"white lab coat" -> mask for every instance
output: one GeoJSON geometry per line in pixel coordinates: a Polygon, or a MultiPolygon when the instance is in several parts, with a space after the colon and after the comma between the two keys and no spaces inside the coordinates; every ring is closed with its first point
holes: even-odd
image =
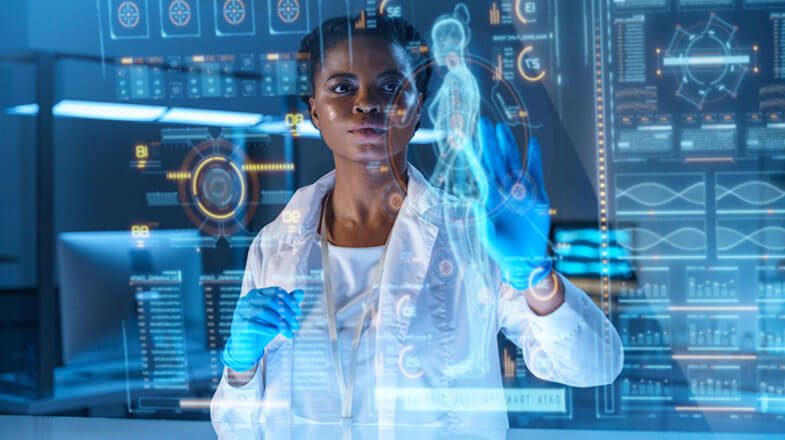
{"type": "MultiPolygon", "coordinates": [[[[620,338],[611,324],[585,293],[560,276],[565,288],[565,303],[547,316],[537,316],[528,305],[522,292],[503,282],[493,261],[476,265],[454,255],[462,250],[462,244],[446,243],[446,228],[464,228],[468,237],[477,236],[464,224],[442,220],[431,212],[449,197],[432,188],[416,169],[410,165],[407,193],[390,234],[374,321],[375,334],[376,404],[374,419],[381,425],[419,425],[464,428],[507,428],[507,423],[497,342],[498,330],[521,349],[528,369],[539,378],[583,388],[611,383],[622,370],[623,354],[620,338]]],[[[321,273],[320,241],[317,232],[322,200],[334,183],[334,171],[296,192],[279,217],[262,229],[250,247],[241,294],[268,286],[305,290],[301,327],[293,341],[280,335],[268,346],[254,378],[242,388],[229,385],[224,374],[211,403],[211,418],[218,434],[231,424],[266,423],[341,423],[341,406],[334,365],[331,360],[321,273]],[[311,414],[293,414],[297,399],[310,399],[311,414]]]]}

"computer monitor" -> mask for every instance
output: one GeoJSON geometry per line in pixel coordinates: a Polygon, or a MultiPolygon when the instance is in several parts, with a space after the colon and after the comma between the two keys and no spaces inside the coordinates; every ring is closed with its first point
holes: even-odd
{"type": "Polygon", "coordinates": [[[199,234],[197,230],[155,230],[143,238],[134,237],[127,231],[112,231],[67,232],[59,235],[57,261],[60,295],[62,350],[63,362],[67,367],[99,362],[104,365],[112,363],[122,366],[130,358],[132,362],[141,358],[139,328],[146,325],[141,303],[150,292],[141,281],[159,278],[162,274],[179,277],[182,313],[188,341],[187,351],[206,351],[203,298],[198,284],[202,268],[201,253],[192,244],[198,242],[199,234]]]}

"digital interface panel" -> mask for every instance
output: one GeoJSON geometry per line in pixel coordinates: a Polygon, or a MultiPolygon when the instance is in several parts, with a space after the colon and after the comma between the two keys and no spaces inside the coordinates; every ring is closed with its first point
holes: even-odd
{"type": "MultiPolygon", "coordinates": [[[[785,165],[785,29],[785,1],[744,0],[486,0],[467,3],[459,16],[468,30],[465,63],[477,84],[463,80],[459,104],[476,101],[481,114],[512,126],[519,148],[535,136],[544,148],[562,141],[589,156],[589,181],[595,192],[594,212],[562,219],[569,206],[553,205],[551,247],[557,270],[581,283],[616,328],[624,346],[624,369],[614,384],[585,391],[537,378],[526,366],[521,348],[499,335],[499,358],[511,426],[563,426],[644,427],[654,418],[665,418],[686,429],[729,429],[734,420],[779,421],[785,414],[785,165]]],[[[310,58],[298,52],[300,39],[328,17],[351,13],[357,28],[373,28],[379,16],[402,17],[412,22],[428,40],[406,50],[429,50],[431,28],[440,16],[457,12],[453,3],[423,6],[409,0],[327,2],[319,0],[214,0],[208,3],[189,0],[108,1],[107,45],[117,57],[105,84],[119,102],[200,107],[225,105],[264,110],[244,128],[166,124],[155,137],[124,142],[146,210],[135,218],[130,233],[132,246],[153,251],[158,245],[225,260],[205,266],[195,279],[172,267],[153,267],[130,274],[129,293],[136,303],[136,328],[129,330],[140,366],[129,369],[129,395],[130,409],[141,413],[206,412],[222,371],[219,355],[225,344],[244,273],[245,252],[259,229],[285,206],[295,189],[291,179],[302,166],[290,153],[292,139],[308,135],[306,108],[298,99],[311,94],[310,58]],[[196,229],[196,234],[157,239],[158,232],[175,227],[196,229]],[[202,308],[196,324],[186,315],[192,301],[202,308]]],[[[451,101],[438,93],[448,81],[444,68],[436,67],[423,113],[423,128],[434,129],[458,112],[451,101]]],[[[461,168],[459,161],[428,168],[443,147],[435,140],[410,151],[413,160],[435,179],[461,168]]],[[[313,384],[320,371],[302,368],[297,386],[322,391],[313,384]]],[[[305,352],[302,365],[323,363],[324,352],[305,352]]],[[[401,353],[399,369],[417,369],[418,361],[401,353]]],[[[302,221],[297,211],[281,214],[293,228],[302,221]]],[[[322,274],[310,273],[301,282],[316,285],[322,274]]],[[[611,354],[599,350],[596,357],[602,369],[611,354]]],[[[553,168],[555,179],[571,179],[553,168]]]]}
{"type": "Polygon", "coordinates": [[[602,293],[616,300],[608,301],[625,346],[625,367],[621,378],[606,392],[597,395],[598,416],[662,414],[715,417],[749,417],[783,413],[784,408],[775,373],[782,370],[780,346],[783,303],[775,298],[785,272],[783,265],[784,221],[780,203],[785,193],[779,174],[785,155],[783,137],[780,63],[782,2],[730,1],[631,1],[593,2],[591,17],[596,88],[595,107],[598,182],[606,189],[599,192],[600,229],[622,231],[631,237],[626,256],[609,258],[633,264],[634,280],[615,281],[611,275],[602,277],[602,293]]]}

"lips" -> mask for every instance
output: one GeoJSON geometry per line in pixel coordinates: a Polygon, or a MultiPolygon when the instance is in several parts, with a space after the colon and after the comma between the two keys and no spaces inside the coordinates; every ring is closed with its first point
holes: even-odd
{"type": "Polygon", "coordinates": [[[352,127],[349,132],[355,135],[365,138],[371,138],[380,137],[384,135],[387,131],[383,124],[374,122],[363,122],[352,127]]]}

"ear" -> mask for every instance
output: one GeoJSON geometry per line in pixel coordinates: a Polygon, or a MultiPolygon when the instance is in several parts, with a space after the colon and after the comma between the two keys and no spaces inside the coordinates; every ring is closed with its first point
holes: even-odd
{"type": "Polygon", "coordinates": [[[312,122],[317,129],[320,130],[319,121],[314,98],[312,95],[309,99],[309,109],[310,115],[312,122]]]}

